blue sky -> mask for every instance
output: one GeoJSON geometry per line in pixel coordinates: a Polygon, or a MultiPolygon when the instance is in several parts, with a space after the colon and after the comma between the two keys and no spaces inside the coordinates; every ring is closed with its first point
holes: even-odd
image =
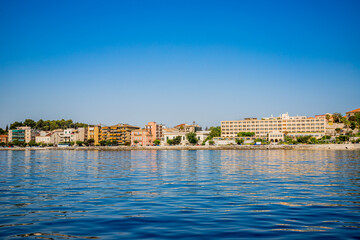
{"type": "Polygon", "coordinates": [[[228,120],[275,115],[287,112],[291,115],[310,115],[338,112],[342,113],[360,107],[360,1],[158,1],[6,1],[0,0],[0,128],[14,121],[22,121],[27,118],[38,119],[72,119],[79,122],[110,124],[125,123],[142,126],[150,120],[172,126],[180,123],[196,121],[203,126],[219,125],[221,120],[228,120]]]}

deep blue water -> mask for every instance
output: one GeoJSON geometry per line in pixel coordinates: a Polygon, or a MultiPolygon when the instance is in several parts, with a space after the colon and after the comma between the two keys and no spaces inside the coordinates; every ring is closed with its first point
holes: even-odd
{"type": "Polygon", "coordinates": [[[0,151],[0,239],[7,239],[153,239],[167,239],[171,238],[192,239],[252,239],[256,238],[283,239],[347,239],[360,237],[360,151],[354,151],[215,151],[65,151],[0,151]]]}

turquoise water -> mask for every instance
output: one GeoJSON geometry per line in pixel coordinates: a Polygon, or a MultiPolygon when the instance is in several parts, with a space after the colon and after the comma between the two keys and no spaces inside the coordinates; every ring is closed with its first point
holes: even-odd
{"type": "Polygon", "coordinates": [[[360,151],[293,151],[279,150],[235,151],[67,151],[63,151],[0,151],[0,239],[167,239],[171,238],[192,239],[254,239],[258,238],[281,239],[343,239],[360,238],[360,151]]]}

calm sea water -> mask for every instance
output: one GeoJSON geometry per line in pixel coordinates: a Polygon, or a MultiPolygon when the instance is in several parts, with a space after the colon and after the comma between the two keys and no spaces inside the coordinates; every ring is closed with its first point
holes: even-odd
{"type": "Polygon", "coordinates": [[[360,238],[360,151],[161,151],[65,151],[0,151],[0,239],[167,239],[171,238],[192,239],[237,239],[242,238],[297,239],[316,238],[329,239],[360,238]]]}

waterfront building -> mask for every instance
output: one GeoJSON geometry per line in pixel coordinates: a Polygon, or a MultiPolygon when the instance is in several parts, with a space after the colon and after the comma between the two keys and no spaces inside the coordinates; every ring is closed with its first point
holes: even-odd
{"type": "Polygon", "coordinates": [[[131,145],[134,146],[151,146],[153,143],[153,137],[149,130],[145,129],[137,129],[131,131],[131,145]]]}
{"type": "Polygon", "coordinates": [[[140,129],[139,127],[133,126],[126,124],[117,124],[117,125],[101,127],[100,140],[112,141],[114,140],[119,144],[127,144],[127,143],[131,144],[131,131],[138,129],[140,129]]]}
{"type": "Polygon", "coordinates": [[[51,140],[51,132],[49,131],[40,131],[35,137],[35,142],[38,143],[50,144],[52,143],[51,140]]]}
{"type": "Polygon", "coordinates": [[[72,128],[69,128],[65,129],[56,129],[51,132],[50,137],[50,143],[57,145],[60,143],[69,143],[73,142],[76,143],[76,141],[81,141],[83,142],[87,140],[87,134],[88,130],[85,128],[80,128],[76,129],[72,128]]]}
{"type": "Polygon", "coordinates": [[[13,129],[9,130],[8,141],[11,142],[16,140],[20,142],[23,142],[28,143],[32,140],[35,140],[35,133],[31,127],[30,127],[24,126],[26,127],[18,127],[15,129],[13,129]]]}
{"type": "Polygon", "coordinates": [[[89,126],[87,130],[87,140],[92,139],[94,140],[94,145],[99,145],[100,137],[101,126],[99,125],[95,125],[93,126],[89,126]]]}
{"type": "Polygon", "coordinates": [[[8,135],[0,135],[0,143],[3,142],[3,143],[7,143],[8,141],[8,135]]]}
{"type": "Polygon", "coordinates": [[[306,136],[308,135],[316,137],[320,137],[324,135],[326,130],[325,126],[326,122],[326,119],[321,117],[317,118],[308,117],[304,116],[290,116],[286,113],[278,117],[261,118],[263,119],[259,120],[256,118],[245,118],[244,120],[226,121],[221,121],[221,138],[236,138],[239,132],[254,132],[256,138],[269,139],[269,134],[275,134],[278,132],[282,133],[288,136],[306,136]]]}
{"type": "Polygon", "coordinates": [[[194,121],[192,125],[191,125],[184,123],[185,124],[180,124],[174,127],[177,130],[181,132],[187,132],[185,133],[194,132],[201,131],[202,129],[199,125],[195,124],[195,123],[194,121]]]}
{"type": "Polygon", "coordinates": [[[161,139],[163,136],[163,126],[160,124],[155,123],[157,122],[148,122],[147,126],[146,124],[145,126],[145,130],[146,130],[150,133],[152,137],[151,141],[154,142],[156,139],[161,140],[161,139]]]}
{"type": "Polygon", "coordinates": [[[73,130],[72,137],[72,141],[74,142],[78,141],[85,142],[87,139],[87,135],[88,131],[87,128],[77,128],[74,132],[73,130]]]}
{"type": "Polygon", "coordinates": [[[57,145],[61,142],[63,141],[62,137],[61,137],[63,133],[63,129],[56,129],[52,131],[51,134],[50,142],[55,145],[57,145]]]}
{"type": "MultiPolygon", "coordinates": [[[[187,132],[183,131],[185,129],[172,128],[168,128],[170,129],[164,129],[163,136],[161,140],[161,145],[168,145],[167,141],[169,140],[173,140],[175,138],[179,136],[181,137],[181,141],[180,145],[189,145],[186,135],[191,132],[187,132]]],[[[196,131],[196,136],[198,140],[198,144],[202,144],[203,141],[209,136],[210,132],[211,131],[196,131]]]]}
{"type": "Polygon", "coordinates": [[[279,131],[273,131],[269,133],[268,136],[268,141],[271,142],[277,142],[284,141],[284,133],[283,133],[279,131]]]}

